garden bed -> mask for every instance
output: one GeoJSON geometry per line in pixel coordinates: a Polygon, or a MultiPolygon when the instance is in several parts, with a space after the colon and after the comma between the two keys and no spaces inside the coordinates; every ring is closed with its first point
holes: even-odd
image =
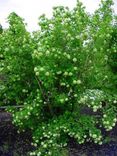
{"type": "MultiPolygon", "coordinates": [[[[33,150],[33,148],[30,144],[31,140],[31,136],[30,132],[23,133],[19,134],[17,133],[17,129],[13,126],[10,120],[11,120],[11,118],[10,114],[8,114],[1,112],[0,115],[0,156],[26,156],[30,155],[26,153],[29,153],[27,152],[33,150]]],[[[108,132],[108,134],[111,139],[109,143],[106,143],[100,146],[92,143],[88,143],[83,145],[78,145],[75,141],[71,139],[69,145],[69,156],[117,156],[117,133],[116,135],[117,130],[117,126],[112,130],[114,131],[108,132]]]]}
{"type": "Polygon", "coordinates": [[[70,142],[70,146],[69,150],[70,156],[117,156],[117,125],[108,135],[110,136],[111,140],[109,142],[102,145],[98,145],[91,143],[87,143],[83,145],[79,145],[75,142],[73,140],[70,142]]]}
{"type": "Polygon", "coordinates": [[[16,128],[14,128],[14,126],[9,122],[5,123],[1,123],[0,130],[0,156],[25,156],[29,155],[26,153],[33,148],[31,147],[30,143],[31,139],[31,135],[29,135],[29,133],[18,134],[16,128]]]}

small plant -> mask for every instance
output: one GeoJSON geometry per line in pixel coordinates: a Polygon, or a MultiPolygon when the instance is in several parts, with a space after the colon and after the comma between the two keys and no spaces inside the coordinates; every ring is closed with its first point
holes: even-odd
{"type": "Polygon", "coordinates": [[[8,76],[1,94],[1,99],[6,100],[11,106],[14,100],[14,103],[25,105],[19,111],[15,110],[11,110],[13,117],[13,123],[19,127],[19,131],[24,131],[28,129],[32,131],[33,142],[32,145],[36,147],[36,150],[30,153],[30,155],[43,156],[57,156],[61,155],[62,148],[67,147],[70,138],[74,138],[80,145],[86,142],[93,142],[101,145],[103,142],[103,138],[100,127],[104,128],[108,131],[114,127],[117,121],[117,86],[116,79],[117,77],[116,72],[117,32],[116,25],[117,19],[113,12],[111,7],[113,3],[112,0],[103,0],[100,5],[100,8],[91,15],[86,12],[81,2],[77,1],[76,7],[72,10],[66,7],[55,7],[53,11],[53,17],[49,19],[42,15],[39,20],[39,25],[41,29],[33,34],[32,36],[26,31],[25,26],[20,17],[13,13],[9,17],[10,28],[2,32],[0,41],[1,45],[0,51],[1,51],[3,58],[2,62],[0,64],[2,73],[8,76]],[[88,107],[93,112],[91,115],[83,114],[81,110],[88,107]]]}

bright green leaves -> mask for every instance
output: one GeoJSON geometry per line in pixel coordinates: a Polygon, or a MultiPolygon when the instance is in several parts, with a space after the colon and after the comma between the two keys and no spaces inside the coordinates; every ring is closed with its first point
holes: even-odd
{"type": "Polygon", "coordinates": [[[116,124],[117,120],[116,111],[115,112],[116,108],[114,107],[109,107],[111,108],[106,108],[108,109],[104,110],[103,114],[102,123],[105,129],[108,131],[112,130],[112,129],[116,124]]]}
{"type": "Polygon", "coordinates": [[[33,84],[32,80],[34,79],[33,66],[31,53],[33,48],[32,40],[29,33],[26,31],[25,26],[22,19],[17,15],[15,13],[11,13],[8,18],[9,26],[10,24],[9,28],[2,33],[2,37],[0,39],[1,44],[0,47],[1,56],[3,57],[2,61],[0,64],[1,67],[2,65],[2,75],[3,73],[4,77],[7,77],[7,80],[3,82],[5,86],[5,90],[2,91],[2,95],[6,100],[6,104],[9,102],[11,105],[16,103],[19,104],[23,103],[24,98],[26,97],[29,92],[30,94],[31,89],[31,85],[33,84]],[[23,89],[27,90],[27,92],[22,92],[23,89]]]}
{"type": "Polygon", "coordinates": [[[88,14],[82,4],[78,0],[76,7],[72,10],[66,7],[59,6],[54,8],[53,13],[53,17],[49,19],[43,14],[39,19],[40,30],[31,34],[27,32],[22,18],[14,13],[11,13],[8,18],[9,28],[0,33],[0,70],[2,77],[0,74],[0,102],[8,105],[19,104],[24,105],[24,107],[18,110],[12,110],[13,118],[13,123],[18,126],[22,130],[29,129],[32,131],[33,139],[33,145],[35,146],[36,150],[29,155],[43,156],[48,155],[53,156],[57,155],[61,148],[66,147],[68,143],[69,137],[73,138],[80,144],[92,141],[101,145],[103,142],[103,138],[101,132],[100,127],[104,128],[108,131],[114,127],[117,121],[117,97],[116,95],[117,91],[116,60],[117,44],[116,17],[111,9],[112,1],[110,0],[103,0],[98,10],[92,15],[88,14]],[[82,110],[88,107],[89,112],[82,113],[82,110]]]}
{"type": "Polygon", "coordinates": [[[3,30],[1,23],[0,26],[0,34],[2,34],[3,30]]]}
{"type": "Polygon", "coordinates": [[[9,28],[10,30],[10,34],[13,34],[19,36],[20,40],[23,34],[24,36],[26,32],[25,25],[22,18],[18,16],[15,12],[12,12],[8,17],[8,21],[10,25],[9,28]]]}

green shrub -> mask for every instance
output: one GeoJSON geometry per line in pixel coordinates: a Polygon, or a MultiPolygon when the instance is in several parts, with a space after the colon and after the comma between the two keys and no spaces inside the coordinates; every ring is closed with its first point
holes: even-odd
{"type": "Polygon", "coordinates": [[[30,129],[32,131],[33,139],[33,144],[37,149],[29,154],[32,155],[43,156],[47,155],[58,156],[62,148],[68,146],[69,138],[73,138],[80,144],[87,142],[93,142],[101,145],[103,142],[103,138],[100,127],[104,127],[108,131],[114,127],[117,121],[117,94],[116,96],[117,88],[115,67],[116,67],[117,38],[116,31],[116,18],[111,8],[112,2],[111,0],[106,0],[101,3],[100,8],[91,15],[87,13],[81,3],[78,0],[76,7],[72,10],[66,7],[55,7],[53,11],[53,17],[49,19],[42,15],[39,20],[39,26],[42,28],[31,36],[26,30],[23,22],[20,17],[16,16],[13,12],[9,17],[10,28],[1,34],[0,44],[2,42],[0,51],[2,52],[3,58],[1,65],[2,67],[2,72],[7,77],[2,90],[2,97],[11,105],[13,100],[14,102],[20,104],[24,104],[24,107],[19,110],[10,110],[13,114],[13,123],[19,127],[19,131],[30,129]],[[92,112],[91,114],[85,113],[87,114],[82,113],[82,108],[89,108],[92,112]]]}
{"type": "Polygon", "coordinates": [[[0,89],[0,98],[5,99],[0,103],[5,104],[13,105],[18,104],[23,104],[28,95],[32,90],[32,89],[35,85],[33,80],[34,78],[33,65],[33,61],[31,55],[33,48],[34,44],[32,42],[31,35],[26,31],[25,26],[22,19],[16,14],[15,13],[11,13],[8,18],[9,26],[10,24],[9,29],[3,31],[0,38],[0,61],[1,59],[0,66],[0,70],[2,78],[0,81],[1,86],[0,89]]]}

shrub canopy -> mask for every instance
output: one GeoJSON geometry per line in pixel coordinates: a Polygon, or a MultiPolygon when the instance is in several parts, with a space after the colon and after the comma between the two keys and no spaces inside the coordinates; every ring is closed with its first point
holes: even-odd
{"type": "Polygon", "coordinates": [[[19,127],[19,130],[25,130],[30,129],[32,132],[34,142],[32,144],[36,147],[35,151],[30,153],[30,155],[44,156],[46,155],[59,156],[61,147],[66,147],[70,138],[74,138],[79,144],[94,141],[94,143],[102,144],[104,140],[101,131],[101,127],[108,131],[112,129],[115,126],[117,119],[117,71],[117,19],[112,9],[113,0],[103,0],[100,5],[99,9],[93,14],[87,13],[81,2],[77,1],[76,7],[72,10],[66,7],[61,6],[53,8],[53,16],[50,20],[44,15],[41,16],[39,20],[39,25],[41,29],[31,35],[26,29],[23,20],[19,16],[14,13],[11,13],[8,18],[9,24],[9,28],[0,33],[0,68],[1,74],[0,85],[0,94],[1,104],[16,105],[16,104],[25,106],[19,110],[11,109],[10,110],[13,114],[13,123],[19,127]],[[88,112],[84,113],[84,109],[90,110],[88,112]]]}

